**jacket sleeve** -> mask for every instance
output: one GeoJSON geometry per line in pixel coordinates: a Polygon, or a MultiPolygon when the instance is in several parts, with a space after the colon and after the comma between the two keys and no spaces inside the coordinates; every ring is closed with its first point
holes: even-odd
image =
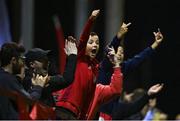
{"type": "Polygon", "coordinates": [[[128,60],[123,62],[122,65],[123,73],[124,75],[129,72],[133,70],[149,57],[150,57],[155,53],[155,49],[154,51],[151,47],[148,47],[141,52],[133,57],[134,58],[128,59],[128,60]]]}
{"type": "MultiPolygon", "coordinates": [[[[102,64],[104,71],[107,71],[105,72],[109,71],[109,69],[113,67],[113,66],[107,57],[108,56],[106,56],[108,51],[106,47],[105,49],[105,55],[106,53],[104,60],[103,58],[102,64]]],[[[115,50],[116,52],[118,47],[120,44],[120,39],[117,38],[117,36],[114,36],[113,40],[111,42],[108,46],[109,47],[113,47],[115,50]]]]}
{"type": "Polygon", "coordinates": [[[98,84],[96,88],[98,88],[99,92],[100,100],[101,103],[105,103],[112,99],[113,97],[118,96],[121,94],[122,90],[122,86],[123,78],[120,68],[118,67],[119,68],[114,68],[114,72],[112,76],[111,77],[111,83],[108,85],[106,85],[98,84]]]}
{"type": "MultiPolygon", "coordinates": [[[[34,100],[39,100],[41,96],[43,88],[44,87],[38,86],[32,86],[32,88],[30,92],[29,91],[30,97],[34,100]]],[[[24,89],[24,91],[25,91],[25,90],[24,89]]]]}
{"type": "Polygon", "coordinates": [[[50,90],[52,92],[57,91],[61,89],[65,88],[71,84],[73,82],[74,78],[75,69],[76,69],[77,56],[73,54],[72,54],[68,56],[65,68],[63,75],[64,76],[59,75],[53,76],[51,77],[49,83],[48,82],[49,86],[45,87],[47,89],[45,90],[50,90]]]}
{"type": "MultiPolygon", "coordinates": [[[[106,47],[105,49],[105,56],[103,60],[101,61],[100,66],[98,78],[97,80],[99,84],[100,83],[106,85],[108,85],[110,82],[109,78],[111,77],[109,75],[113,74],[111,73],[110,72],[113,66],[113,64],[111,63],[106,55],[108,51],[106,47]]],[[[108,46],[108,47],[112,47],[113,46],[116,51],[119,45],[120,45],[120,41],[117,37],[116,35],[111,42],[108,46]]]]}
{"type": "Polygon", "coordinates": [[[114,47],[115,51],[117,51],[119,44],[120,46],[120,41],[122,40],[118,39],[117,35],[116,37],[115,35],[113,39],[109,45],[109,47],[114,47]]]}
{"type": "Polygon", "coordinates": [[[112,116],[113,119],[124,119],[136,113],[137,112],[138,112],[148,103],[149,97],[147,94],[144,94],[143,96],[131,103],[129,103],[117,102],[114,106],[112,116]]]}
{"type": "Polygon", "coordinates": [[[85,54],[85,50],[86,46],[90,33],[92,26],[94,22],[95,21],[91,18],[89,18],[86,24],[85,25],[85,26],[82,33],[81,34],[78,46],[78,57],[80,57],[84,55],[85,54]]]}

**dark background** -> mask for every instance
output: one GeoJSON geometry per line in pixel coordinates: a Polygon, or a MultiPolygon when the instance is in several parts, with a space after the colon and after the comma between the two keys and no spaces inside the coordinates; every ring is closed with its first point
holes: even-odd
{"type": "MultiPolygon", "coordinates": [[[[153,31],[157,31],[157,28],[160,28],[164,36],[164,40],[161,44],[156,53],[153,57],[140,66],[136,71],[131,74],[124,84],[127,91],[131,91],[135,88],[139,87],[143,87],[147,89],[151,85],[157,83],[164,83],[164,88],[158,97],[158,107],[164,112],[169,114],[171,120],[178,113],[180,113],[180,101],[179,97],[180,87],[180,76],[179,71],[180,63],[180,56],[179,52],[180,44],[179,30],[180,24],[180,13],[179,15],[180,7],[179,8],[180,2],[177,0],[125,0],[124,15],[124,21],[132,23],[127,34],[125,38],[125,59],[135,56],[134,55],[153,43],[154,38],[153,31]]],[[[74,35],[75,25],[75,0],[45,0],[41,1],[37,0],[35,1],[34,20],[34,47],[39,47],[45,49],[50,49],[57,52],[57,46],[54,27],[52,17],[56,13],[60,18],[65,37],[69,35],[74,35]]],[[[11,21],[12,33],[14,41],[18,41],[20,34],[20,13],[21,9],[19,7],[21,3],[20,0],[18,0],[15,2],[11,0],[7,0],[11,21]]],[[[101,9],[101,13],[97,20],[93,30],[98,33],[101,39],[104,39],[104,22],[106,10],[105,4],[105,0],[89,0],[88,16],[91,12],[91,11],[95,9],[101,9]]],[[[103,54],[102,52],[103,48],[102,47],[99,55],[99,59],[101,59],[103,54]]],[[[101,43],[101,47],[105,44],[101,43]]]]}

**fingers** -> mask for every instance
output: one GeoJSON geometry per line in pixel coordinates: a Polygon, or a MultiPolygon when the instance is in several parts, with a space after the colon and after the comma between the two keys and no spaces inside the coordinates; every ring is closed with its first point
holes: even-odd
{"type": "Polygon", "coordinates": [[[115,49],[112,47],[108,47],[108,51],[113,51],[115,49]]]}
{"type": "Polygon", "coordinates": [[[68,54],[67,50],[68,46],[68,42],[66,38],[65,42],[65,46],[64,50],[66,54],[68,54]]]}
{"type": "Polygon", "coordinates": [[[73,54],[77,55],[77,49],[76,44],[77,42],[75,38],[71,36],[68,36],[67,40],[66,38],[65,46],[65,50],[64,48],[66,55],[70,56],[68,55],[73,54]]]}
{"type": "Polygon", "coordinates": [[[163,87],[164,84],[157,84],[153,86],[155,89],[156,90],[159,92],[163,87]]]}
{"type": "Polygon", "coordinates": [[[164,85],[164,84],[160,84],[158,88],[159,88],[160,91],[163,87],[164,85]]]}
{"type": "Polygon", "coordinates": [[[130,22],[127,24],[123,22],[122,27],[126,28],[132,24],[130,22]]]}
{"type": "Polygon", "coordinates": [[[161,36],[162,38],[162,32],[161,34],[160,28],[158,28],[158,32],[154,32],[152,33],[156,36],[161,36]]]}
{"type": "Polygon", "coordinates": [[[158,34],[155,32],[153,32],[154,36],[156,36],[158,34]]]}
{"type": "Polygon", "coordinates": [[[68,36],[68,41],[75,43],[76,43],[76,39],[74,37],[70,36],[68,36]]]}
{"type": "Polygon", "coordinates": [[[160,85],[161,84],[156,84],[152,87],[159,87],[160,85]]]}
{"type": "Polygon", "coordinates": [[[100,11],[100,9],[96,10],[95,9],[92,13],[92,16],[96,16],[95,17],[99,15],[100,11]]]}
{"type": "Polygon", "coordinates": [[[115,51],[113,47],[109,47],[108,50],[108,55],[116,54],[115,53],[115,51]]]}
{"type": "Polygon", "coordinates": [[[130,26],[131,25],[130,21],[127,25],[126,23],[126,27],[130,26]]]}

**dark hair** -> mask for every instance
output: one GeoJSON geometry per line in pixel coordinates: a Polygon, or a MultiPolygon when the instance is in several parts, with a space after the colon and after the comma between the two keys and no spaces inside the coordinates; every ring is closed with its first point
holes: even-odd
{"type": "Polygon", "coordinates": [[[97,35],[98,37],[97,33],[93,32],[91,32],[90,35],[92,36],[96,36],[97,35]]]}
{"type": "Polygon", "coordinates": [[[11,43],[4,43],[1,48],[0,55],[1,66],[5,66],[9,64],[10,64],[10,62],[12,58],[13,57],[18,58],[22,52],[23,53],[25,50],[26,49],[22,46],[19,46],[15,43],[13,42],[9,42],[11,43]]]}

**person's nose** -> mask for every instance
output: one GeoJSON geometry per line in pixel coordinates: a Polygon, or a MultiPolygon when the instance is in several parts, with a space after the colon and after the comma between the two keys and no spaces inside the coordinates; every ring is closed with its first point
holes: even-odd
{"type": "Polygon", "coordinates": [[[93,45],[93,47],[96,47],[96,49],[98,45],[94,42],[93,45]]]}

